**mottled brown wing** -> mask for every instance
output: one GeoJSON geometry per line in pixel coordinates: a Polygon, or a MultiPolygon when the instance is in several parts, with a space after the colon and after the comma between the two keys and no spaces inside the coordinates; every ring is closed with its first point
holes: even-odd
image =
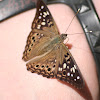
{"type": "Polygon", "coordinates": [[[55,77],[55,70],[57,70],[57,61],[58,57],[57,59],[58,56],[57,56],[59,53],[59,49],[55,47],[56,48],[52,48],[54,49],[48,51],[48,52],[41,56],[39,56],[35,58],[28,63],[27,63],[26,67],[27,65],[27,70],[31,71],[32,73],[36,73],[48,78],[55,77]]]}
{"type": "Polygon", "coordinates": [[[56,77],[60,80],[64,81],[71,84],[72,85],[77,88],[83,88],[84,84],[84,81],[80,71],[76,63],[68,49],[62,42],[60,46],[61,58],[59,59],[61,59],[58,65],[57,74],[56,73],[57,76],[56,77]]]}
{"type": "Polygon", "coordinates": [[[70,53],[66,46],[62,43],[61,44],[57,44],[54,48],[43,55],[34,59],[27,64],[27,69],[34,73],[39,73],[37,74],[43,75],[43,76],[48,78],[55,77],[60,80],[64,81],[72,85],[77,88],[82,88],[84,86],[84,82],[80,71],[76,63],[70,53]]]}
{"type": "Polygon", "coordinates": [[[47,44],[49,40],[50,41],[55,35],[58,35],[58,30],[56,25],[51,14],[49,10],[45,4],[42,0],[38,0],[37,5],[37,10],[34,20],[32,24],[32,30],[29,35],[27,39],[27,44],[26,42],[25,50],[23,54],[23,57],[22,57],[24,61],[27,61],[36,56],[38,56],[46,52],[44,50],[42,53],[42,46],[47,44]],[[40,48],[41,52],[41,53],[38,51],[40,48]]]}
{"type": "Polygon", "coordinates": [[[43,33],[45,30],[47,32],[46,35],[50,37],[50,36],[53,37],[56,35],[58,35],[58,29],[52,16],[49,10],[46,5],[42,0],[38,0],[37,3],[37,10],[35,18],[32,25],[33,32],[34,30],[38,30],[42,31],[43,29],[43,33]]]}

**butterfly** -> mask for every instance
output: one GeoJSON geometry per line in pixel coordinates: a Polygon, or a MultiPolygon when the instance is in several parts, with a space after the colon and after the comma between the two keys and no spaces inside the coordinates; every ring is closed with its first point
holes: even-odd
{"type": "Polygon", "coordinates": [[[59,80],[64,81],[79,89],[84,87],[84,81],[81,73],[74,59],[68,49],[63,42],[66,39],[67,35],[68,34],[61,34],[60,36],[58,29],[54,20],[49,10],[46,5],[42,0],[38,0],[37,5],[37,10],[36,15],[32,24],[32,30],[29,35],[27,39],[27,43],[25,47],[25,52],[24,50],[22,59],[25,61],[30,61],[25,65],[27,66],[27,70],[31,71],[32,73],[36,73],[42,75],[43,77],[52,78],[56,78],[59,80]]]}

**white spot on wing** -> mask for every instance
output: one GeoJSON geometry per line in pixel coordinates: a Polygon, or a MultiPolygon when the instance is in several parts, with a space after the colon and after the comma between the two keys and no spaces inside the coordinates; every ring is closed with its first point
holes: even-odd
{"type": "Polygon", "coordinates": [[[45,21],[45,19],[42,20],[45,21]]]}
{"type": "Polygon", "coordinates": [[[45,6],[41,6],[41,9],[45,8],[43,7],[45,6]]]}
{"type": "Polygon", "coordinates": [[[67,73],[67,76],[70,76],[70,73],[67,73]]]}
{"type": "Polygon", "coordinates": [[[75,70],[76,69],[76,65],[74,65],[75,70]]]}
{"type": "Polygon", "coordinates": [[[48,12],[43,12],[43,17],[47,17],[45,16],[49,15],[49,12],[47,11],[48,12]]]}
{"type": "Polygon", "coordinates": [[[73,77],[73,74],[71,74],[71,77],[73,77]]]}
{"type": "Polygon", "coordinates": [[[42,13],[46,16],[47,16],[47,13],[45,12],[42,13]]]}
{"type": "Polygon", "coordinates": [[[38,24],[37,29],[40,29],[41,25],[39,25],[38,24]]]}
{"type": "Polygon", "coordinates": [[[47,10],[47,15],[49,15],[49,12],[47,10]]]}
{"type": "Polygon", "coordinates": [[[68,61],[66,62],[70,64],[70,61],[68,61]]]}
{"type": "Polygon", "coordinates": [[[42,13],[39,14],[42,15],[42,13]]]}
{"type": "Polygon", "coordinates": [[[43,22],[42,21],[41,25],[45,25],[47,23],[43,22]]]}
{"type": "Polygon", "coordinates": [[[69,70],[74,73],[75,73],[75,68],[73,67],[69,70]]]}
{"type": "Polygon", "coordinates": [[[38,10],[41,11],[41,9],[38,10]]]}
{"type": "Polygon", "coordinates": [[[41,19],[41,16],[39,16],[39,19],[41,19]]]}
{"type": "Polygon", "coordinates": [[[40,35],[43,36],[43,34],[40,35]]]}
{"type": "Polygon", "coordinates": [[[61,71],[62,71],[62,68],[59,67],[58,70],[61,71]]]}
{"type": "Polygon", "coordinates": [[[69,69],[69,66],[67,66],[67,69],[69,69]]]}
{"type": "Polygon", "coordinates": [[[76,81],[76,79],[73,80],[76,81]]]}
{"type": "Polygon", "coordinates": [[[44,18],[47,16],[43,15],[44,18]]]}
{"type": "Polygon", "coordinates": [[[80,79],[79,75],[78,77],[77,75],[77,79],[80,79]]]}
{"type": "Polygon", "coordinates": [[[76,65],[73,65],[75,66],[71,68],[70,71],[74,73],[75,73],[76,65]]]}
{"type": "Polygon", "coordinates": [[[64,63],[63,66],[64,70],[66,67],[66,63],[64,63]]]}

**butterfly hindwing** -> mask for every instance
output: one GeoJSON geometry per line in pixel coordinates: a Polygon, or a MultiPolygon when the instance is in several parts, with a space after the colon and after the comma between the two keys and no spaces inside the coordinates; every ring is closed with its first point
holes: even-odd
{"type": "Polygon", "coordinates": [[[57,61],[56,63],[57,59],[56,54],[57,52],[54,47],[53,49],[43,55],[39,57],[39,56],[28,63],[27,64],[27,70],[31,71],[33,73],[37,73],[45,77],[50,78],[55,76],[55,72],[57,65],[57,61]]]}
{"type": "Polygon", "coordinates": [[[43,52],[42,48],[44,48],[41,46],[48,44],[46,43],[50,41],[49,40],[53,38],[54,36],[58,35],[58,30],[56,25],[49,10],[45,4],[42,0],[38,0],[37,5],[37,10],[32,26],[32,30],[29,35],[27,39],[27,44],[26,42],[25,50],[23,54],[23,60],[26,61],[27,61],[36,56],[38,56],[45,53],[47,50],[44,50],[43,52]],[[37,50],[41,50],[41,52],[39,51],[37,50]]]}
{"type": "Polygon", "coordinates": [[[82,76],[78,67],[71,54],[66,46],[62,43],[60,47],[61,47],[62,53],[61,58],[62,56],[62,63],[59,62],[57,73],[57,77],[58,79],[69,83],[74,86],[78,88],[82,88],[84,84],[82,76]]]}

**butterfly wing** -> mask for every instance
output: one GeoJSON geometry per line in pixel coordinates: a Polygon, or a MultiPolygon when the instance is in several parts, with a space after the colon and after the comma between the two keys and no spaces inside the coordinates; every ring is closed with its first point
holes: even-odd
{"type": "Polygon", "coordinates": [[[25,50],[23,54],[23,57],[22,57],[24,61],[27,61],[36,56],[38,56],[45,53],[46,51],[47,50],[43,51],[42,52],[43,47],[42,46],[47,44],[51,38],[55,36],[56,35],[58,35],[58,30],[56,25],[51,14],[49,10],[45,4],[42,0],[38,0],[37,5],[37,10],[34,20],[32,24],[32,30],[29,35],[27,39],[27,44],[26,42],[25,50]],[[40,48],[41,52],[41,53],[38,51],[40,48]]]}
{"type": "Polygon", "coordinates": [[[66,46],[62,43],[61,44],[57,44],[54,48],[44,55],[37,58],[27,64],[27,69],[31,71],[32,72],[37,73],[49,78],[51,77],[55,77],[60,80],[64,81],[71,84],[72,85],[78,88],[82,88],[84,84],[82,76],[79,69],[78,68],[78,67],[70,53],[66,46]]]}
{"type": "Polygon", "coordinates": [[[56,76],[59,80],[64,81],[69,83],[75,87],[77,88],[81,88],[85,85],[84,84],[83,78],[79,69],[76,63],[68,49],[62,42],[60,45],[60,52],[61,54],[60,59],[61,59],[58,65],[57,74],[56,75],[58,76],[56,76]]]}
{"type": "Polygon", "coordinates": [[[55,77],[55,71],[57,68],[57,56],[56,56],[58,53],[59,52],[56,47],[54,48],[48,52],[41,56],[39,56],[36,58],[35,58],[28,63],[27,63],[26,67],[27,65],[27,70],[31,71],[32,73],[36,73],[48,78],[55,77]]]}
{"type": "Polygon", "coordinates": [[[58,29],[54,20],[49,10],[46,5],[42,0],[38,0],[37,5],[37,10],[35,18],[32,25],[32,29],[35,30],[40,30],[42,32],[43,29],[43,32],[46,31],[46,35],[50,37],[50,36],[53,37],[56,35],[58,35],[58,29]]]}

